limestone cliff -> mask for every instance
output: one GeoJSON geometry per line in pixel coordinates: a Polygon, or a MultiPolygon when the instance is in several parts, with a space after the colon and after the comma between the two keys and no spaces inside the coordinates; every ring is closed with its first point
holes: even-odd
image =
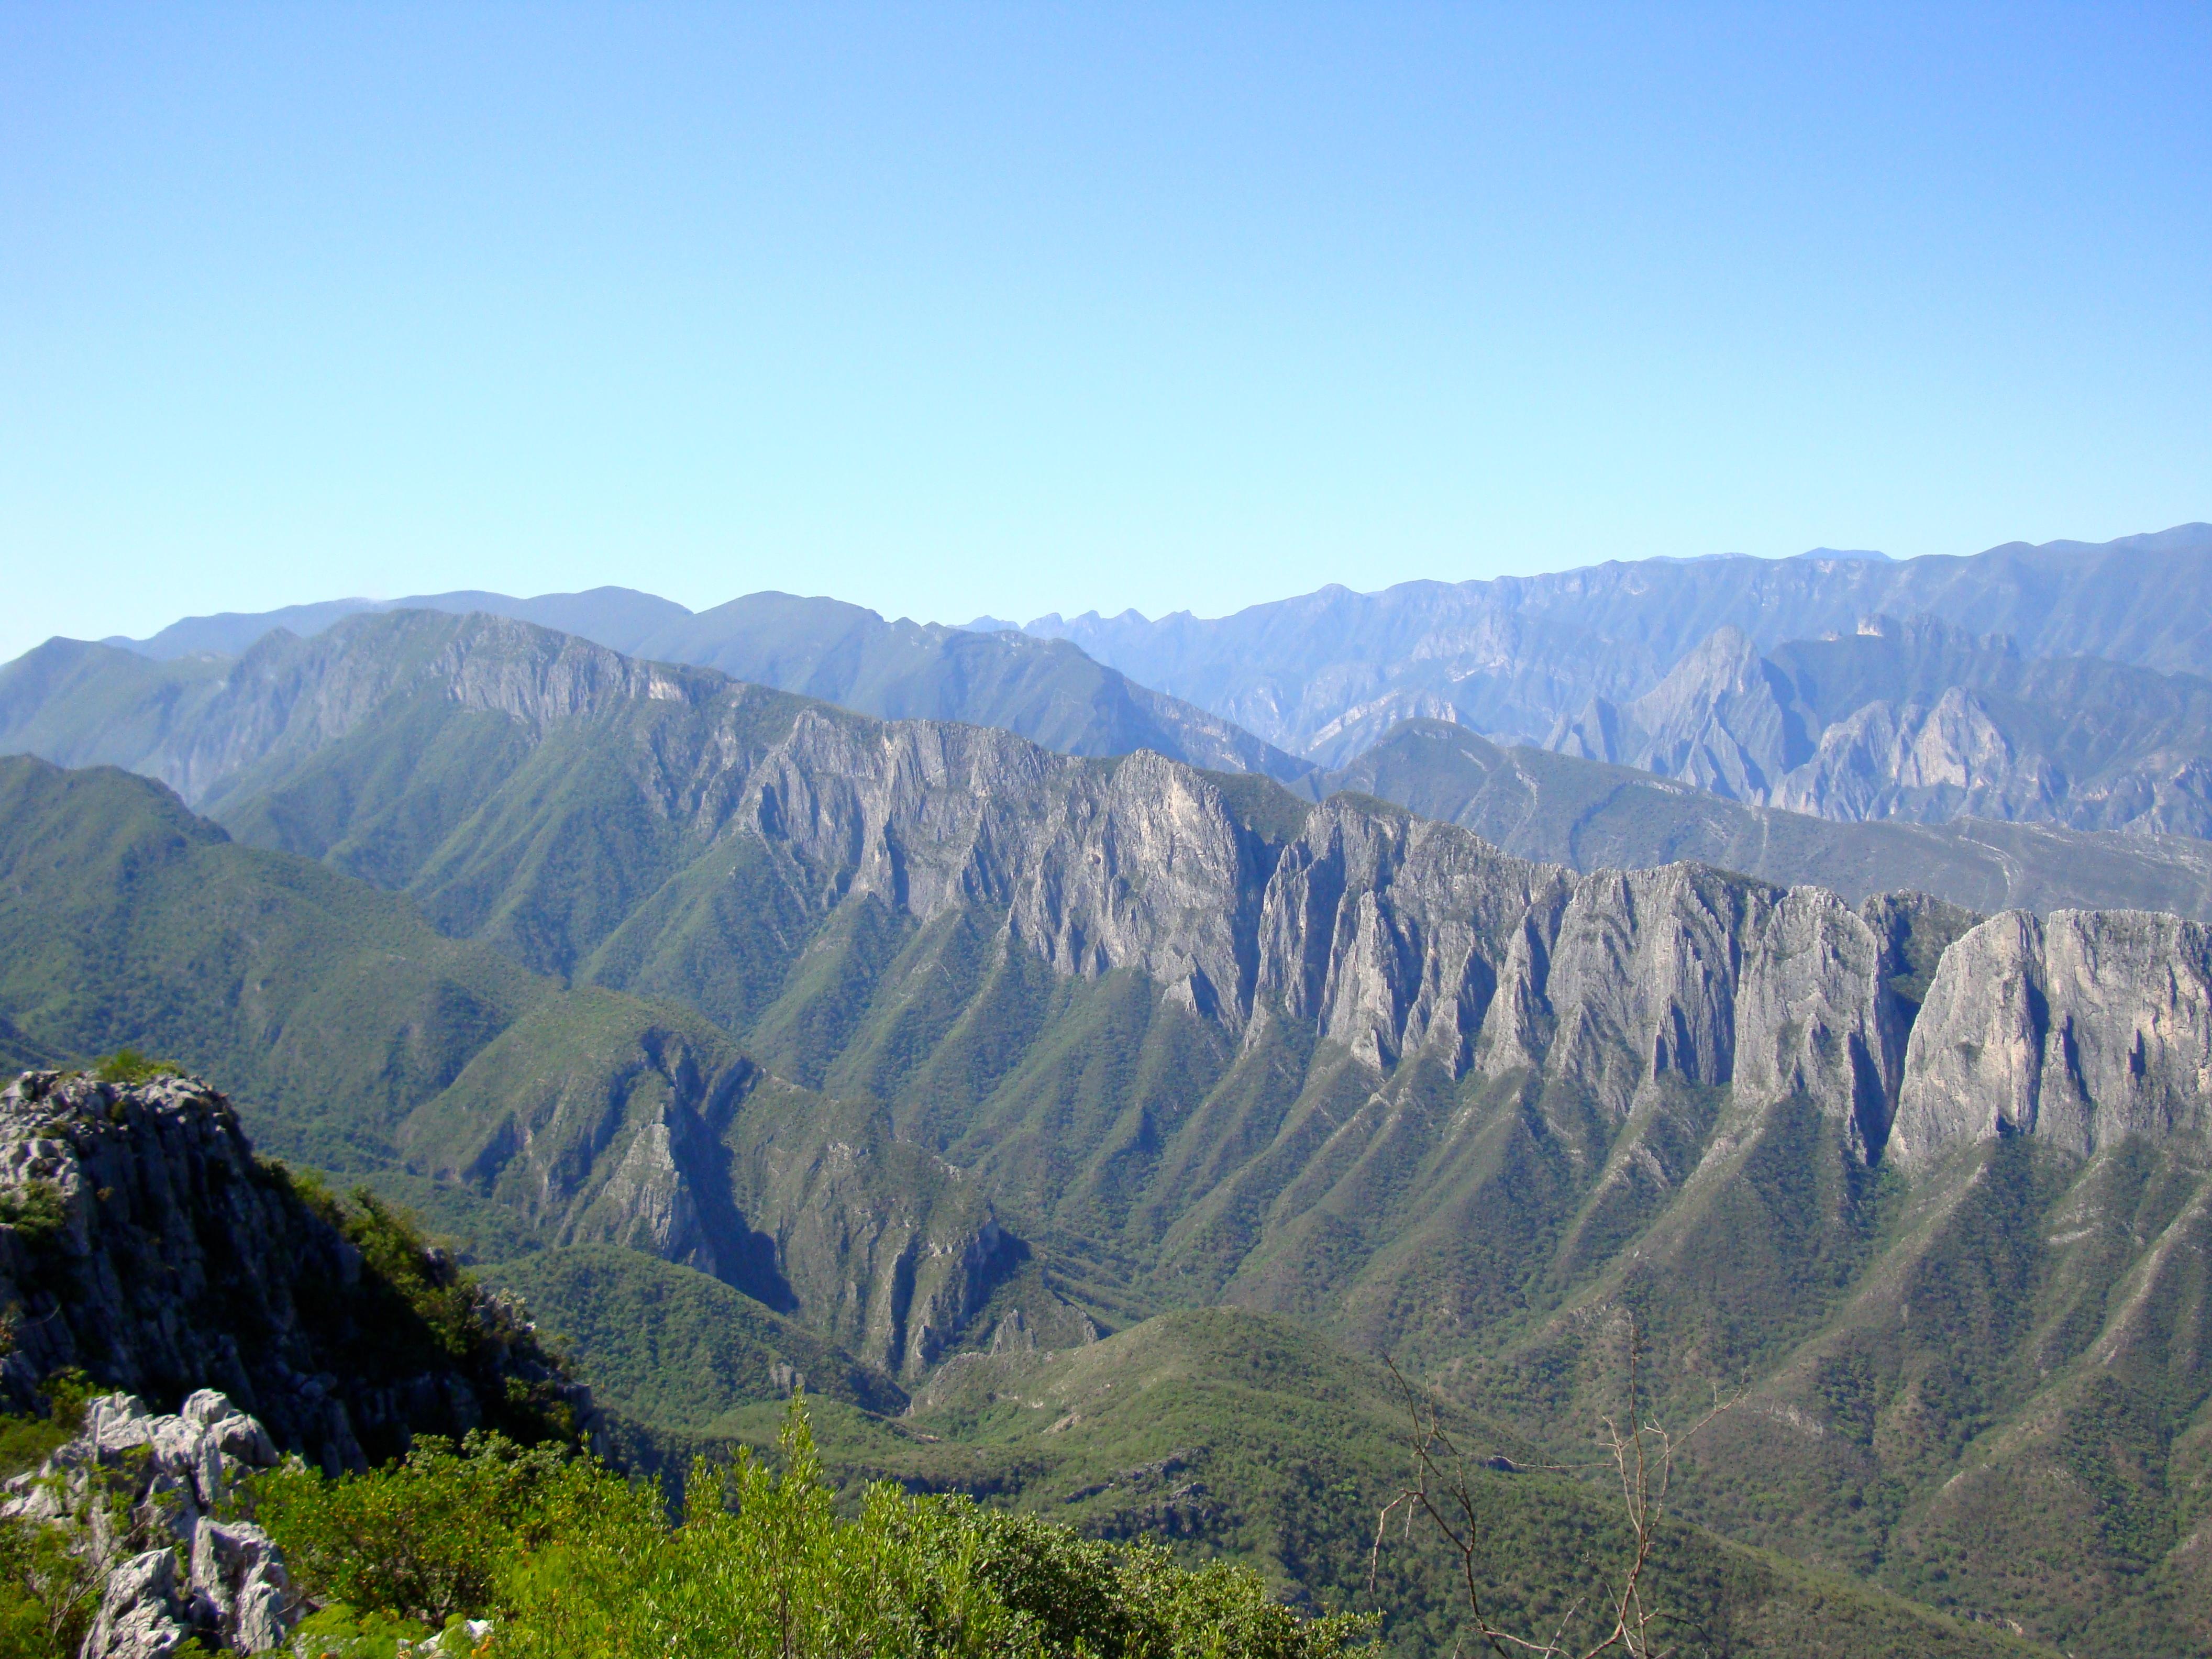
{"type": "Polygon", "coordinates": [[[2212,933],[2202,925],[2150,914],[2060,912],[2045,920],[2012,912],[1984,921],[1942,954],[1911,1042],[1893,1145],[1899,1160],[1910,1165],[1958,1142],[2026,1134],[2084,1157],[2128,1135],[2212,1134],[2212,933]]]}
{"type": "Polygon", "coordinates": [[[279,1443],[332,1468],[359,1467],[402,1449],[414,1431],[454,1431],[487,1423],[530,1436],[588,1413],[588,1396],[550,1363],[518,1310],[473,1288],[447,1260],[368,1212],[353,1212],[255,1158],[226,1100],[197,1080],[169,1075],[125,1086],[75,1074],[33,1073],[0,1091],[0,1298],[14,1329],[0,1383],[18,1410],[29,1407],[36,1383],[61,1366],[79,1365],[105,1383],[161,1400],[214,1384],[259,1419],[279,1443]]]}

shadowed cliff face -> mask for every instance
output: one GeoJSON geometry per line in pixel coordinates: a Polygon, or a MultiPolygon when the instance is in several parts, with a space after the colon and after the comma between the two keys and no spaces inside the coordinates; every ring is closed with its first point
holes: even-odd
{"type": "Polygon", "coordinates": [[[529,1438],[583,1426],[589,1396],[551,1361],[517,1310],[459,1280],[445,1256],[256,1160],[225,1100],[194,1079],[170,1076],[124,1087],[76,1074],[33,1073],[0,1091],[0,1189],[9,1203],[0,1236],[0,1295],[15,1320],[0,1387],[18,1410],[53,1369],[81,1365],[101,1380],[167,1399],[218,1381],[261,1417],[278,1442],[335,1468],[361,1467],[404,1449],[412,1433],[493,1426],[529,1438]]]}

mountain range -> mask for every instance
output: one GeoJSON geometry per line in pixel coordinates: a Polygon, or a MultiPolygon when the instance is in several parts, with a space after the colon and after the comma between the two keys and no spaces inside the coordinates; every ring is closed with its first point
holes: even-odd
{"type": "MultiPolygon", "coordinates": [[[[2124,836],[1980,819],[1845,826],[1810,813],[1768,809],[1620,766],[1492,743],[1462,726],[1407,720],[1349,765],[1322,773],[1195,710],[1154,721],[1134,688],[1064,645],[928,629],[937,656],[913,644],[922,631],[849,606],[762,595],[723,610],[799,618],[781,654],[767,624],[738,659],[753,659],[845,705],[913,703],[1029,735],[1060,751],[1102,757],[1142,749],[1196,763],[1276,776],[1308,800],[1350,788],[1463,824],[1522,854],[1581,869],[1647,867],[1695,857],[1783,884],[1820,885],[1857,897],[1903,884],[1976,908],[2129,906],[2212,918],[2212,848],[2198,837],[2153,833],[2138,819],[2124,836]],[[954,672],[980,653],[994,672],[954,672]]],[[[63,765],[118,764],[163,780],[194,805],[240,828],[227,802],[256,786],[239,758],[301,741],[275,723],[295,719],[283,685],[321,673],[329,641],[401,611],[356,610],[307,638],[252,619],[215,618],[228,633],[183,625],[161,649],[193,639],[253,637],[237,659],[198,652],[165,657],[58,639],[0,668],[0,751],[33,752],[63,765]]],[[[562,615],[583,608],[674,627],[646,596],[605,591],[500,604],[562,615]]],[[[726,617],[699,639],[729,637],[726,617]]]]}
{"type": "Polygon", "coordinates": [[[885,619],[860,606],[776,592],[756,593],[696,614],[672,602],[621,587],[524,599],[471,590],[381,602],[344,599],[249,615],[234,613],[183,620],[143,641],[113,638],[102,642],[173,666],[162,684],[204,684],[211,669],[202,659],[240,656],[272,630],[309,638],[349,616],[405,610],[502,616],[571,634],[634,657],[714,667],[734,678],[820,698],[878,717],[951,720],[1002,727],[1070,754],[1118,755],[1144,747],[1195,764],[1293,779],[1311,768],[1218,717],[1136,684],[1061,641],[885,619]]]}
{"type": "MultiPolygon", "coordinates": [[[[1683,1504],[1719,1533],[2088,1654],[2196,1650],[2212,1638],[2212,1426],[2202,1359],[2212,1327],[2212,947],[2202,926],[2149,912],[2002,912],[1873,888],[1855,901],[1694,864],[1577,873],[1370,796],[1133,755],[1073,757],[988,726],[871,718],[698,668],[646,661],[511,618],[411,611],[349,617],[310,638],[268,635],[228,665],[50,647],[37,720],[76,710],[82,742],[125,731],[216,823],[146,779],[0,762],[0,1018],[47,1054],[151,1047],[229,1082],[249,1127],[279,1152],[369,1174],[561,1310],[616,1294],[588,1328],[620,1331],[659,1279],[573,1266],[559,1251],[626,1249],[758,1308],[757,1341],[828,1345],[766,1363],[842,1376],[863,1451],[869,1406],[939,1401],[944,1463],[975,1487],[1024,1491],[1038,1440],[951,1379],[997,1364],[1008,1392],[1049,1398],[1093,1342],[1225,1303],[1399,1362],[1547,1456],[1563,1455],[1618,1385],[1618,1318],[1634,1310],[1659,1408],[1741,1395],[1698,1448],[1683,1504]]],[[[1125,1492],[1202,1543],[1246,1538],[1248,1486],[1212,1504],[1169,1495],[1243,1467],[1193,1445],[1188,1480],[1125,1492]]],[[[1663,795],[1716,799],[1644,774],[1524,750],[1497,752],[1663,795]]],[[[1293,1582],[1332,1581],[1279,1538],[1270,1547],[1293,1582]]]]}
{"type": "Polygon", "coordinates": [[[2005,636],[1976,637],[1933,620],[1870,617],[1834,639],[1788,642],[1762,655],[1741,631],[1726,626],[1688,654],[1652,690],[1623,706],[1599,698],[1555,727],[1546,746],[1558,751],[1638,766],[1725,796],[1850,822],[1890,818],[1937,823],[1961,817],[2204,836],[2212,831],[2212,679],[2138,668],[2086,656],[2030,661],[2005,636]]]}
{"type": "Polygon", "coordinates": [[[1329,766],[1344,764],[1405,718],[1448,718],[1497,738],[1540,744],[1595,697],[1622,704],[1651,690],[1684,657],[1723,627],[1734,627],[1759,648],[1853,632],[1864,617],[1930,617],[1978,635],[2008,635],[2031,659],[2087,655],[2170,673],[2212,674],[2212,643],[2197,619],[2212,611],[2212,525],[2193,524],[2104,544],[2009,544],[1970,557],[1933,556],[1892,562],[1846,555],[1773,561],[1748,558],[1617,561],[1553,574],[1463,582],[1409,582],[1364,595],[1337,586],[1209,620],[1188,615],[1044,617],[1028,624],[1029,633],[1069,640],[1133,679],[1205,708],[1283,748],[1329,766]]]}

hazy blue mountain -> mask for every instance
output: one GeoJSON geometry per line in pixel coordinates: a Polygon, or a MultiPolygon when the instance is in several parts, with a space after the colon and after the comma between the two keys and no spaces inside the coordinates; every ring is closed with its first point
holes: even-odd
{"type": "MultiPolygon", "coordinates": [[[[1103,757],[1146,748],[1194,764],[1296,779],[1310,767],[1220,718],[1133,683],[1066,642],[1033,639],[1014,629],[994,634],[884,618],[858,605],[774,592],[756,593],[700,613],[633,589],[605,588],[524,599],[471,590],[379,602],[348,599],[252,616],[236,613],[183,620],[144,641],[105,641],[167,664],[208,654],[239,656],[274,628],[307,638],[352,614],[410,610],[498,615],[574,635],[630,656],[715,667],[735,678],[814,696],[882,718],[933,718],[1000,726],[1064,752],[1103,757]]],[[[50,733],[97,723],[113,734],[121,717],[58,710],[24,746],[78,763],[97,760],[132,766],[127,739],[115,734],[81,747],[50,733]]],[[[70,671],[47,660],[0,684],[0,730],[29,730],[26,685],[70,671]]],[[[171,685],[171,680],[117,674],[115,685],[86,694],[106,710],[139,687],[171,685]]],[[[65,657],[56,641],[40,651],[65,657]]],[[[200,682],[190,667],[178,672],[193,684],[200,682]]]]}
{"type": "Polygon", "coordinates": [[[421,609],[457,613],[481,611],[579,634],[619,650],[633,653],[648,635],[691,614],[684,607],[652,595],[617,586],[604,586],[580,592],[543,595],[525,599],[471,589],[381,601],[354,598],[287,607],[259,613],[228,612],[181,619],[143,641],[113,635],[100,642],[164,661],[196,654],[237,657],[265,634],[278,629],[304,637],[312,636],[348,616],[367,611],[421,609]]]}
{"type": "Polygon", "coordinates": [[[1425,816],[1459,823],[1515,854],[1583,869],[1643,869],[1686,858],[1705,861],[1786,885],[1820,885],[1856,899],[1903,887],[1924,891],[1980,911],[2130,907],[2212,920],[2212,845],[2191,836],[2069,831],[2038,824],[1964,818],[1929,824],[1900,822],[1842,823],[1734,800],[1691,783],[1656,777],[1643,770],[1517,744],[1504,745],[1444,720],[1407,720],[1346,767],[1313,775],[1297,788],[1315,799],[1346,789],[1396,803],[1425,816]]]}
{"type": "Polygon", "coordinates": [[[379,608],[375,601],[355,598],[311,603],[254,613],[225,612],[181,619],[143,641],[119,635],[107,636],[101,643],[164,661],[195,655],[237,656],[264,633],[279,628],[304,635],[318,632],[346,616],[379,608]]]}
{"type": "Polygon", "coordinates": [[[1189,615],[1040,617],[1027,631],[1069,640],[1133,679],[1209,709],[1287,750],[1341,765],[1405,718],[1448,717],[1492,735],[1540,743],[1597,696],[1620,705],[1648,692],[1685,656],[1724,626],[1738,629],[1759,648],[1852,630],[1863,617],[1929,615],[1978,634],[2008,634],[2031,659],[2087,654],[2163,671],[2212,675],[2212,635],[2200,619],[2212,611],[2212,526],[2194,524],[2105,544],[2009,544],[1973,556],[1885,561],[1850,553],[1771,561],[1742,557],[1621,561],[1552,574],[1459,583],[1410,582],[1365,595],[1336,586],[1210,620],[1189,615]]]}
{"type": "Polygon", "coordinates": [[[1624,705],[1598,698],[1553,729],[1547,747],[1680,778],[1735,800],[1778,805],[1844,821],[1901,819],[1935,823],[1959,816],[2203,836],[2212,833],[2212,678],[2130,666],[2087,656],[2029,660],[2008,636],[1977,636],[1929,618],[1871,617],[1835,638],[1787,642],[1762,655],[1741,630],[1725,627],[1690,653],[1651,690],[1624,705]]]}
{"type": "Polygon", "coordinates": [[[1220,718],[1133,683],[1064,641],[884,619],[872,611],[833,600],[759,592],[665,626],[630,648],[633,654],[714,667],[732,677],[811,696],[882,718],[954,720],[1006,729],[1064,753],[1104,756],[1145,749],[1215,769],[1255,771],[1287,781],[1310,768],[1220,718]]]}

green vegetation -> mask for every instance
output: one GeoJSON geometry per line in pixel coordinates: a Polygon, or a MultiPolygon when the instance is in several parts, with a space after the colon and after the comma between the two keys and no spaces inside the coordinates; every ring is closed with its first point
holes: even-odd
{"type": "MultiPolygon", "coordinates": [[[[1155,1539],[1184,1567],[1236,1562],[1257,1571],[1269,1594],[1302,1607],[1378,1611],[1382,1650],[1407,1656],[1448,1650],[1465,1632],[1455,1564],[1424,1535],[1385,1551],[1374,1593],[1367,1583],[1377,1512],[1405,1481],[1404,1407],[1386,1371],[1339,1352],[1294,1321],[1219,1309],[1160,1316],[1101,1341],[1060,1351],[963,1356],[943,1369],[903,1413],[884,1416],[817,1399],[811,1413],[822,1463],[850,1514],[871,1486],[890,1480],[908,1492],[981,1495],[991,1505],[1106,1543],[1155,1539]]],[[[1674,1526],[1656,1576],[1660,1601],[1692,1616],[1703,1651],[1804,1656],[1984,1654],[1992,1644],[1891,1599],[1674,1526]]],[[[1486,1531],[1481,1561],[1501,1616],[1548,1628],[1579,1594],[1601,1594],[1601,1565],[1616,1558],[1624,1534],[1604,1490],[1557,1474],[1476,1469],[1474,1476],[1486,1531]]],[[[636,1429],[635,1414],[661,1401],[659,1378],[636,1364],[617,1292],[632,1282],[667,1300],[684,1271],[662,1266],[631,1279],[592,1263],[586,1298],[629,1364],[602,1370],[589,1341],[575,1349],[639,1462],[680,1474],[694,1455],[772,1455],[786,1407],[767,1389],[708,1425],[636,1429]]],[[[1543,1453],[1506,1426],[1449,1406],[1446,1418],[1471,1451],[1525,1468],[1543,1453]]],[[[558,1294],[566,1273],[541,1279],[546,1322],[565,1331],[577,1328],[558,1294]]],[[[640,1314],[667,1352],[666,1317],[647,1303],[640,1314]]]]}
{"type": "Polygon", "coordinates": [[[17,1188],[0,1191],[0,1224],[14,1228],[28,1242],[40,1242],[58,1232],[67,1223],[66,1206],[60,1189],[51,1181],[35,1178],[17,1188]]]}
{"type": "Polygon", "coordinates": [[[872,1654],[1033,1656],[1332,1659],[1365,1633],[1362,1620],[1304,1618],[1268,1598],[1255,1574],[1224,1564],[1185,1572],[1157,1547],[1099,1545],[1036,1520],[1002,1516],[955,1498],[913,1498],[887,1484],[866,1492],[855,1516],[842,1516],[821,1473],[804,1406],[794,1398],[779,1434],[780,1473],[747,1450],[722,1469],[702,1462],[691,1474],[681,1520],[672,1522],[657,1487],[625,1482],[599,1465],[477,1435],[460,1447],[426,1439],[402,1462],[331,1481],[296,1464],[256,1479],[256,1508],[304,1589],[330,1604],[320,1629],[428,1632],[467,1617],[491,1620],[493,1650],[525,1656],[872,1654]]]}
{"type": "MultiPolygon", "coordinates": [[[[58,1523],[17,1516],[0,1516],[0,1654],[6,1659],[74,1659],[97,1611],[100,1584],[82,1542],[90,1516],[78,1516],[58,1523]]],[[[49,1376],[38,1390],[39,1412],[26,1415],[0,1414],[0,1479],[10,1480],[38,1470],[49,1455],[81,1429],[86,1402],[98,1391],[82,1370],[69,1367],[49,1376]]],[[[109,1527],[128,1533],[128,1517],[103,1516],[109,1527]]],[[[0,1330],[12,1342],[12,1324],[0,1330]]]]}
{"type": "MultiPolygon", "coordinates": [[[[1073,1376],[1094,1329],[1151,1340],[1220,1301],[1295,1315],[1295,1344],[1393,1354],[1539,1462],[1572,1461],[1613,1374],[1607,1312],[1633,1306],[1650,1330],[1663,1403],[1747,1393],[1685,1474],[1683,1513],[1721,1534],[1979,1620],[2002,1619],[2105,1659],[2209,1642],[2201,1532],[2209,1510],[2205,1301],[2186,1278],[2205,1249],[2203,1148],[2116,1149],[2084,1170],[2024,1143],[1911,1182],[1853,1164],[1809,1101],[1741,1102],[1723,1083],[1650,1088],[1622,1118],[1584,1090],[1413,1058],[1384,1076],[1287,1017],[1229,1032],[1141,974],[1062,976],[1009,937],[1020,918],[981,898],[921,921],[732,815],[791,808],[660,770],[694,750],[750,755],[797,707],[764,693],[713,710],[666,698],[546,729],[417,698],[304,763],[276,756],[222,807],[239,833],[331,863],[241,846],[143,780],[0,762],[0,1037],[75,1056],[132,1045],[223,1081],[269,1147],[416,1208],[525,1292],[625,1419],[619,1445],[673,1475],[697,1449],[764,1441],[787,1374],[805,1375],[830,1468],[1060,1514],[1103,1537],[1166,1536],[1184,1558],[1251,1563],[1278,1593],[1349,1605],[1390,1462],[1384,1420],[1344,1394],[1248,1376],[1243,1327],[1149,1395],[1157,1415],[1019,1407],[1055,1396],[1017,1379],[980,1402],[957,1383],[976,1352],[1073,1376]]],[[[1533,827],[1586,863],[1645,860],[1652,848],[1753,863],[1735,808],[1633,775],[1637,792],[1541,797],[1533,827]]],[[[1814,1592],[1927,1637],[1897,1605],[1692,1534],[1740,1649],[1814,1592]]],[[[1515,1607],[1533,1613],[1604,1522],[1570,1490],[1549,1520],[1504,1524],[1498,1536],[1547,1574],[1515,1607]]],[[[1449,1645],[1431,1564],[1389,1580],[1391,1644],[1449,1645]]],[[[1229,790],[1243,849],[1294,824],[1304,808],[1249,778],[1229,790]]],[[[1955,919],[1936,915],[1882,972],[1908,1014],[1955,919]]],[[[1832,879],[1859,891],[1896,879],[1885,826],[1865,826],[1832,879]]],[[[411,1328],[441,1353],[438,1297],[393,1293],[411,1328]]],[[[1501,1514],[1553,1504],[1540,1480],[1501,1477],[1501,1514]]],[[[1502,751],[1496,801],[1542,758],[1502,751]]],[[[1986,848],[1953,848],[1978,880],[2007,862],[1986,848]]],[[[1711,876],[1717,914],[1744,884],[1711,876]]],[[[865,723],[817,714],[841,742],[865,723]]]]}
{"type": "Polygon", "coordinates": [[[489,1283],[520,1294],[556,1340],[575,1352],[590,1354],[596,1395],[615,1406],[627,1421],[649,1430],[711,1434],[726,1413],[803,1389],[814,1396],[893,1415],[905,1407],[908,1395],[888,1376],[856,1360],[816,1334],[715,1279],[641,1253],[611,1246],[586,1245],[550,1249],[481,1271],[489,1283]]]}
{"type": "Polygon", "coordinates": [[[179,1073],[183,1069],[173,1062],[149,1059],[135,1048],[125,1047],[98,1062],[94,1068],[94,1074],[99,1081],[118,1085],[131,1085],[151,1080],[158,1077],[179,1073]]]}
{"type": "Polygon", "coordinates": [[[0,1517],[0,1653],[10,1659],[75,1659],[98,1609],[100,1583],[83,1550],[79,1527],[10,1517],[0,1517]]]}

